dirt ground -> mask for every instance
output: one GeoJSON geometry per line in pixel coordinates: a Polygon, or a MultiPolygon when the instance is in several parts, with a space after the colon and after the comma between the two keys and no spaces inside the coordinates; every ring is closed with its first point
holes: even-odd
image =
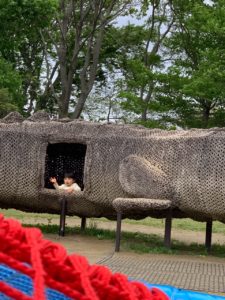
{"type": "Polygon", "coordinates": [[[109,257],[113,254],[114,250],[114,242],[110,240],[99,240],[95,237],[75,235],[67,235],[64,237],[59,237],[58,235],[52,234],[44,234],[45,238],[52,241],[53,242],[58,243],[62,245],[67,249],[69,255],[70,254],[75,253],[86,257],[90,263],[95,264],[93,263],[98,263],[105,259],[105,258],[109,257]]]}
{"type": "MultiPolygon", "coordinates": [[[[109,257],[114,253],[114,240],[99,240],[98,238],[94,237],[78,235],[67,235],[64,237],[60,237],[55,234],[45,234],[46,238],[58,243],[64,245],[69,253],[76,253],[87,257],[91,263],[96,263],[109,257]]],[[[203,244],[205,240],[205,232],[200,232],[176,229],[172,229],[172,239],[173,239],[190,244],[194,242],[196,243],[203,244]]],[[[139,232],[149,234],[156,234],[162,236],[164,235],[164,229],[145,225],[133,224],[122,222],[122,231],[133,232],[139,232]]],[[[49,219],[45,218],[40,215],[33,218],[25,216],[22,222],[25,224],[59,224],[59,218],[55,217],[49,219]]],[[[116,221],[106,221],[87,219],[87,226],[93,226],[98,228],[114,230],[116,229],[116,221]]],[[[212,237],[212,243],[225,244],[225,234],[219,233],[214,233],[212,237]]],[[[67,226],[80,226],[80,218],[69,217],[66,221],[67,226]]],[[[190,258],[193,259],[193,256],[190,258]]]]}

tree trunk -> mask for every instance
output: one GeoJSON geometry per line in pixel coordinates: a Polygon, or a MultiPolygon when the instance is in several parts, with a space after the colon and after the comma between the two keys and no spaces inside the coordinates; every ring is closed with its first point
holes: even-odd
{"type": "Polygon", "coordinates": [[[73,114],[73,118],[76,119],[78,119],[80,116],[83,110],[86,100],[88,96],[88,94],[86,93],[81,93],[80,98],[79,96],[78,102],[76,106],[76,108],[73,114]]]}
{"type": "Polygon", "coordinates": [[[59,98],[59,104],[58,102],[59,108],[59,118],[63,118],[68,117],[68,112],[69,104],[71,93],[68,88],[67,89],[63,89],[61,94],[59,98]]]}
{"type": "Polygon", "coordinates": [[[61,85],[62,91],[60,96],[58,100],[59,112],[59,118],[64,118],[68,116],[68,112],[70,99],[71,95],[72,88],[72,84],[71,82],[73,77],[71,70],[68,70],[66,65],[67,63],[65,53],[66,55],[66,51],[64,45],[63,45],[60,50],[60,56],[61,54],[60,61],[60,65],[59,63],[60,69],[60,73],[61,85]]]}
{"type": "Polygon", "coordinates": [[[85,104],[86,100],[92,89],[95,80],[98,67],[99,57],[103,38],[104,28],[105,27],[102,27],[99,32],[95,42],[93,46],[93,37],[90,38],[89,41],[88,47],[85,58],[85,63],[80,75],[81,85],[81,94],[80,96],[74,112],[73,114],[73,118],[75,119],[79,118],[81,114],[85,104]],[[91,56],[91,52],[93,52],[92,57],[93,62],[90,65],[91,56]],[[88,72],[88,66],[90,66],[90,70],[88,72]]]}
{"type": "Polygon", "coordinates": [[[86,1],[60,0],[59,2],[60,12],[53,26],[53,31],[57,30],[58,34],[55,40],[50,31],[47,32],[50,39],[53,43],[57,52],[57,56],[59,64],[60,81],[62,91],[58,100],[59,112],[59,118],[67,117],[73,85],[73,81],[76,71],[80,72],[81,85],[80,89],[81,93],[74,113],[72,118],[79,118],[83,109],[86,100],[94,84],[99,61],[99,57],[102,41],[107,25],[118,16],[128,9],[130,5],[130,0],[119,1],[115,0],[107,1],[100,0],[96,1],[86,1]],[[85,54],[84,63],[81,67],[78,65],[81,56],[85,54]],[[71,45],[71,38],[74,34],[74,43],[71,45]]]}
{"type": "Polygon", "coordinates": [[[145,122],[146,120],[147,122],[147,108],[145,107],[142,112],[141,119],[141,120],[145,122]]]}
{"type": "Polygon", "coordinates": [[[202,123],[203,127],[202,125],[203,128],[207,128],[208,126],[210,116],[210,112],[211,108],[209,106],[205,106],[204,108],[203,106],[202,117],[202,123]]]}

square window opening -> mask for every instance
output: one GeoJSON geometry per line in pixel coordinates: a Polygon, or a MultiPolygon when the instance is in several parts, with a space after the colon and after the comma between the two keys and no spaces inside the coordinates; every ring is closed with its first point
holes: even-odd
{"type": "Polygon", "coordinates": [[[55,144],[49,144],[47,147],[46,157],[45,164],[44,187],[50,189],[54,189],[53,185],[50,181],[50,177],[55,177],[59,185],[63,184],[64,180],[64,173],[73,173],[74,175],[75,181],[80,187],[82,191],[84,188],[84,183],[83,181],[84,175],[85,159],[87,146],[83,144],[67,143],[57,143],[55,144]]]}

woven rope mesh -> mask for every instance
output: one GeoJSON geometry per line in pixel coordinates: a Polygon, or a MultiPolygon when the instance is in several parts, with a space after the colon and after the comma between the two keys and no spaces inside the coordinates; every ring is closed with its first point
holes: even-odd
{"type": "MultiPolygon", "coordinates": [[[[151,130],[142,127],[111,125],[105,125],[82,121],[63,122],[26,120],[16,123],[11,123],[9,118],[0,122],[0,202],[2,207],[13,207],[26,210],[51,213],[59,212],[60,208],[59,200],[62,195],[57,191],[49,189],[48,177],[53,175],[58,176],[61,182],[65,169],[72,167],[77,175],[77,180],[83,189],[81,193],[68,196],[68,213],[89,216],[105,216],[113,219],[116,213],[112,203],[117,198],[133,198],[166,199],[171,200],[177,216],[188,216],[198,220],[217,219],[225,222],[225,131],[216,129],[204,130],[175,131],[151,130]],[[53,145],[51,151],[48,145],[53,145]]],[[[155,211],[148,214],[160,216],[160,212],[155,211]]]]}
{"type": "Polygon", "coordinates": [[[47,147],[45,169],[45,188],[53,188],[53,186],[48,179],[55,176],[59,184],[63,183],[64,174],[69,173],[73,173],[75,180],[82,190],[84,186],[83,181],[84,166],[86,151],[86,145],[79,144],[65,143],[59,143],[55,144],[49,144],[47,147]]]}

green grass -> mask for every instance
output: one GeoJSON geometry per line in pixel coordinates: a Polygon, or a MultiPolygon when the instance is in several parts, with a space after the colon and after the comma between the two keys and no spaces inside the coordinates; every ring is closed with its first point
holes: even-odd
{"type": "MultiPolygon", "coordinates": [[[[163,238],[157,235],[151,234],[149,235],[141,233],[123,232],[122,235],[121,246],[121,250],[128,251],[132,251],[138,253],[146,253],[165,254],[188,255],[193,255],[208,256],[204,245],[200,244],[193,243],[189,245],[176,240],[172,240],[172,245],[171,249],[168,249],[163,246],[163,238]]],[[[115,231],[100,229],[95,226],[89,227],[81,233],[79,227],[66,227],[66,235],[72,234],[88,236],[96,237],[97,239],[104,240],[115,240],[115,231]]],[[[46,225],[38,224],[34,226],[41,229],[43,233],[58,234],[59,225],[46,225]]],[[[225,257],[225,246],[213,244],[212,249],[210,255],[218,257],[225,257]]],[[[29,224],[25,224],[24,226],[33,227],[29,224]]]]}
{"type": "MultiPolygon", "coordinates": [[[[188,245],[179,241],[173,240],[171,249],[163,248],[163,238],[160,236],[151,234],[151,235],[141,233],[123,232],[121,246],[123,250],[130,251],[134,251],[140,253],[158,253],[177,254],[200,255],[207,255],[204,245],[200,245],[195,243],[188,245]]],[[[25,224],[25,226],[32,226],[39,227],[43,233],[47,233],[58,234],[58,225],[51,224],[54,219],[58,224],[59,215],[42,214],[32,213],[25,213],[20,211],[9,209],[11,210],[0,210],[6,217],[13,217],[18,219],[25,223],[27,218],[32,218],[34,225],[29,224],[25,224]],[[48,225],[38,224],[40,218],[47,220],[48,225]]],[[[98,239],[103,239],[115,240],[115,232],[98,228],[98,221],[108,222],[108,220],[104,218],[98,219],[89,219],[89,227],[81,234],[83,235],[92,236],[98,239]]],[[[181,229],[189,231],[205,231],[205,223],[196,222],[189,219],[173,219],[173,229],[181,229]]],[[[147,218],[139,221],[125,219],[124,222],[135,224],[139,224],[154,227],[164,227],[164,220],[151,218],[147,218]]],[[[225,257],[225,246],[213,244],[212,248],[211,255],[221,257],[225,257]]],[[[213,222],[213,233],[225,233],[225,224],[218,222],[213,222]]],[[[66,226],[66,234],[80,234],[80,227],[72,227],[66,226]]]]}
{"type": "MultiPolygon", "coordinates": [[[[13,217],[18,219],[22,221],[23,223],[24,218],[27,217],[33,218],[34,221],[39,218],[44,218],[49,221],[50,224],[52,220],[57,220],[59,219],[59,215],[55,214],[45,214],[31,213],[27,213],[20,211],[12,209],[7,210],[1,209],[0,208],[0,213],[2,213],[7,217],[13,217]]],[[[206,224],[203,222],[199,222],[189,219],[173,219],[173,223],[172,225],[173,229],[179,229],[191,231],[200,231],[204,232],[206,224]]],[[[137,220],[139,221],[127,219],[126,218],[123,222],[129,223],[130,224],[143,225],[160,228],[164,228],[164,219],[156,219],[148,217],[142,220],[137,220]]],[[[213,222],[213,233],[224,233],[225,235],[225,224],[224,224],[220,222],[217,221],[213,222]]],[[[93,218],[92,221],[98,223],[98,221],[108,222],[109,221],[105,218],[93,218]]],[[[77,217],[73,217],[71,218],[75,218],[77,217]]]]}
{"type": "MultiPolygon", "coordinates": [[[[188,218],[184,219],[173,219],[172,225],[173,229],[178,229],[192,231],[200,231],[204,232],[206,228],[206,223],[202,222],[198,222],[188,218]]],[[[134,224],[138,225],[138,224],[147,226],[160,228],[164,228],[165,224],[165,220],[163,219],[157,219],[148,217],[146,218],[141,220],[137,220],[125,219],[126,220],[122,221],[130,224],[134,224]]],[[[222,223],[214,220],[213,225],[213,233],[224,233],[225,235],[225,224],[222,223]]],[[[98,220],[99,220],[107,222],[108,220],[105,218],[100,218],[102,219],[95,219],[97,223],[98,220]]]]}
{"type": "Polygon", "coordinates": [[[15,218],[19,220],[22,220],[27,217],[34,218],[34,220],[41,217],[42,218],[47,218],[45,219],[52,218],[59,218],[59,215],[55,214],[51,214],[43,213],[44,214],[35,213],[25,212],[14,209],[0,209],[0,214],[3,214],[5,217],[10,218],[15,218]]]}
{"type": "MultiPolygon", "coordinates": [[[[96,237],[101,240],[102,239],[109,239],[107,240],[114,239],[115,237],[115,232],[110,230],[98,229],[95,225],[92,227],[93,226],[87,227],[81,234],[80,227],[76,226],[74,227],[66,226],[66,234],[69,235],[73,234],[87,236],[91,236],[96,237]]],[[[42,232],[48,234],[58,234],[59,230],[59,226],[57,225],[51,225],[37,224],[33,225],[27,224],[23,224],[23,226],[28,227],[35,227],[41,229],[42,232]]]]}

